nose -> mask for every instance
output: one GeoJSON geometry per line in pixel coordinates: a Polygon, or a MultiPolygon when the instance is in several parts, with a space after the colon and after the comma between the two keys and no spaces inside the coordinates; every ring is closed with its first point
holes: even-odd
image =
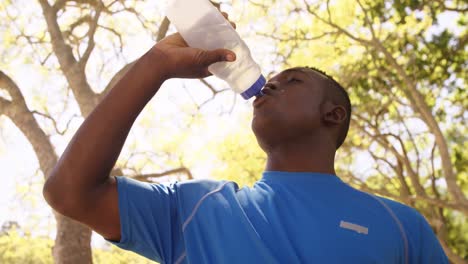
{"type": "Polygon", "coordinates": [[[269,88],[273,90],[279,90],[280,86],[279,87],[280,83],[277,81],[272,81],[268,82],[265,86],[265,88],[269,88]]]}
{"type": "Polygon", "coordinates": [[[268,81],[270,82],[266,83],[264,87],[261,91],[258,97],[260,97],[266,94],[271,95],[277,94],[280,90],[280,83],[277,81],[268,81]]]}

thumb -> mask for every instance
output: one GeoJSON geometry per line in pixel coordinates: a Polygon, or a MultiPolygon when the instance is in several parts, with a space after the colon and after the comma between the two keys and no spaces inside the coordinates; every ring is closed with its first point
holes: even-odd
{"type": "Polygon", "coordinates": [[[217,50],[205,51],[203,52],[203,56],[202,63],[204,66],[208,66],[212,64],[217,62],[228,61],[230,62],[235,61],[236,57],[235,53],[229,50],[225,49],[215,49],[217,50]]]}

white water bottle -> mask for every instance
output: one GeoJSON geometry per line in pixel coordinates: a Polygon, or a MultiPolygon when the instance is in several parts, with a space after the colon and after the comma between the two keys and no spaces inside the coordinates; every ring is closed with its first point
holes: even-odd
{"type": "Polygon", "coordinates": [[[259,65],[253,60],[249,49],[232,26],[209,0],[170,0],[167,12],[167,17],[175,27],[190,47],[212,50],[222,48],[232,50],[236,55],[236,60],[233,62],[218,62],[209,66],[208,69],[213,75],[227,82],[234,91],[242,95],[243,99],[248,99],[261,93],[261,89],[265,85],[266,81],[261,72],[259,65]]]}

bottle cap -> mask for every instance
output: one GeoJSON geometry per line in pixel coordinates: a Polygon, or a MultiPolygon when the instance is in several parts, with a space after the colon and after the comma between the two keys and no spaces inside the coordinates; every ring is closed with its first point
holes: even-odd
{"type": "Polygon", "coordinates": [[[260,75],[256,82],[249,88],[240,95],[246,100],[260,93],[266,82],[266,80],[263,75],[260,75]]]}

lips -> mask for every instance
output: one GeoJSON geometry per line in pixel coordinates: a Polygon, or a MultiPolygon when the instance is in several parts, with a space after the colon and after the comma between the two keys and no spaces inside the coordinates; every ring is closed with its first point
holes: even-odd
{"type": "Polygon", "coordinates": [[[271,88],[269,87],[271,86],[266,85],[261,91],[263,95],[267,95],[272,96],[274,94],[274,90],[271,88]]]}
{"type": "Polygon", "coordinates": [[[268,97],[272,97],[274,92],[271,88],[266,87],[264,88],[263,88],[261,93],[262,95],[257,97],[253,102],[253,106],[254,108],[258,108],[261,105],[266,101],[270,99],[272,99],[268,97]]]}
{"type": "Polygon", "coordinates": [[[272,100],[272,98],[277,99],[280,94],[284,92],[284,89],[280,89],[279,82],[275,81],[275,82],[267,82],[261,91],[259,96],[254,100],[253,104],[254,108],[258,107],[266,101],[268,100],[272,100]]]}
{"type": "Polygon", "coordinates": [[[268,99],[269,95],[264,95],[260,97],[257,97],[253,102],[253,107],[256,108],[257,108],[262,104],[268,99]]]}

